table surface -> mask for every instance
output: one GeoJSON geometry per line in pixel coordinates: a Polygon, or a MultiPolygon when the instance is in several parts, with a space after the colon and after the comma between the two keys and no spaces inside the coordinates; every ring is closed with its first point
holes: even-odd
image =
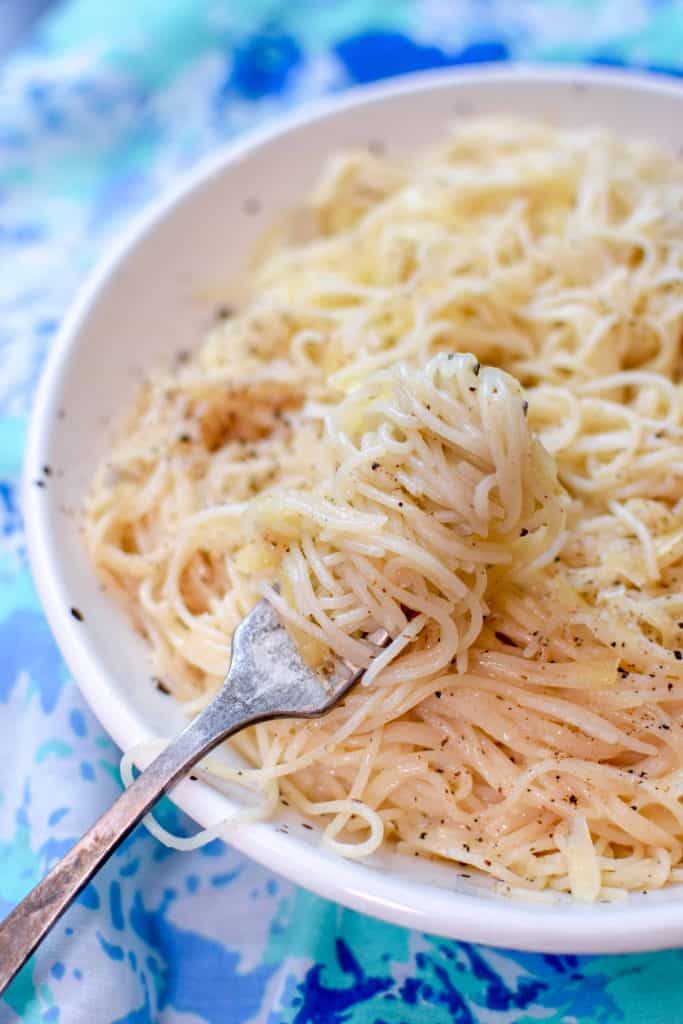
{"type": "Polygon", "coordinates": [[[0,60],[8,53],[20,45],[28,34],[37,19],[55,5],[56,0],[0,0],[0,60]]]}
{"type": "MultiPolygon", "coordinates": [[[[38,603],[27,565],[18,489],[26,420],[43,358],[83,276],[133,214],[203,154],[243,129],[325,91],[405,71],[485,60],[581,60],[683,70],[683,7],[665,0],[631,0],[518,3],[489,0],[348,0],[336,4],[303,0],[139,0],[134,6],[98,0],[65,0],[36,24],[29,38],[0,65],[0,677],[0,915],[8,911],[119,792],[118,754],[69,679],[38,603]]],[[[193,854],[171,853],[139,828],[57,927],[0,1001],[0,1023],[58,1021],[74,1024],[239,1024],[424,1024],[545,1021],[553,1024],[682,1021],[681,951],[609,958],[536,955],[496,951],[405,931],[345,910],[285,883],[218,841],[193,854]]],[[[168,802],[161,811],[165,825],[183,830],[187,824],[168,802]]]]}

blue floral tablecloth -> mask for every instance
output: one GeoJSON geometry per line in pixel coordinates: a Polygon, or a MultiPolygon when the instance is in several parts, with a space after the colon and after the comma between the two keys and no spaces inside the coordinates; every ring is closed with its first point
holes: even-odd
{"type": "MultiPolygon", "coordinates": [[[[88,710],[66,672],[36,598],[26,561],[18,487],[26,420],[43,358],[81,279],[130,216],[206,152],[241,130],[325,91],[409,70],[490,60],[584,60],[683,71],[683,6],[664,0],[544,2],[491,0],[135,0],[68,0],[40,22],[29,43],[0,66],[0,910],[4,916],[119,792],[118,752],[88,710]]],[[[68,1024],[247,1024],[464,1024],[544,1021],[553,1024],[683,1021],[683,957],[681,952],[607,958],[518,954],[470,946],[402,930],[346,911],[283,882],[218,841],[191,855],[169,852],[139,828],[57,927],[0,1001],[0,1023],[58,1021],[68,1024]]],[[[169,803],[162,812],[173,827],[187,827],[169,803]]]]}

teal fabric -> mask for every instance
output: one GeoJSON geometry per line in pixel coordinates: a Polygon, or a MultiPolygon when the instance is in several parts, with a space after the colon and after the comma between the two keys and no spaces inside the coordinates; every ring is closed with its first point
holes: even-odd
{"type": "MultiPolygon", "coordinates": [[[[521,2],[498,0],[351,0],[339,3],[271,0],[66,0],[0,68],[0,722],[0,914],[8,911],[119,792],[118,752],[97,724],[69,678],[38,604],[27,566],[18,485],[26,422],[44,356],[84,275],[131,216],[208,151],[243,130],[324,92],[406,71],[494,60],[586,61],[683,71],[683,7],[665,0],[521,2]]],[[[117,1022],[307,1024],[458,1024],[546,1021],[552,1024],[681,1021],[681,952],[611,958],[533,955],[484,949],[395,928],[334,906],[280,880],[219,842],[193,854],[171,853],[138,829],[54,931],[0,1002],[0,1021],[117,1022]]],[[[189,827],[169,803],[162,812],[168,826],[189,827]]]]}

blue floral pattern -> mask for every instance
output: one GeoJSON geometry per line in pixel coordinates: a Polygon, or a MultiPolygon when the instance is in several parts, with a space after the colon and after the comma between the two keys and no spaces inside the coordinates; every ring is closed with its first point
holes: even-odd
{"type": "MultiPolygon", "coordinates": [[[[335,4],[305,0],[140,0],[136,5],[66,0],[0,71],[0,630],[0,914],[6,914],[119,792],[118,750],[99,727],[70,680],[37,602],[26,561],[18,488],[25,426],[38,374],[56,329],[84,274],[130,216],[202,155],[238,132],[322,92],[422,68],[514,59],[629,64],[683,74],[683,8],[674,0],[585,0],[508,3],[504,0],[349,0],[335,4]]],[[[103,1022],[107,1024],[381,1024],[457,1024],[669,1022],[679,1020],[681,951],[614,958],[534,955],[484,949],[406,931],[337,907],[278,879],[218,841],[193,854],[172,854],[139,828],[81,897],[11,986],[0,1006],[0,1022],[103,1022]]],[[[160,811],[169,828],[189,825],[168,801],[160,811]]]]}

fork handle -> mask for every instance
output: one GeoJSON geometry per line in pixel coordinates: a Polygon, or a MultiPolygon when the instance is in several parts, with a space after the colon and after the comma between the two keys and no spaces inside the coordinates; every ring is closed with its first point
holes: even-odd
{"type": "Polygon", "coordinates": [[[252,712],[237,700],[227,709],[219,694],[158,756],[135,780],[46,876],[16,907],[0,926],[0,995],[48,932],[101,866],[105,862],[162,795],[166,792],[205,755],[224,739],[257,719],[252,712]]]}

